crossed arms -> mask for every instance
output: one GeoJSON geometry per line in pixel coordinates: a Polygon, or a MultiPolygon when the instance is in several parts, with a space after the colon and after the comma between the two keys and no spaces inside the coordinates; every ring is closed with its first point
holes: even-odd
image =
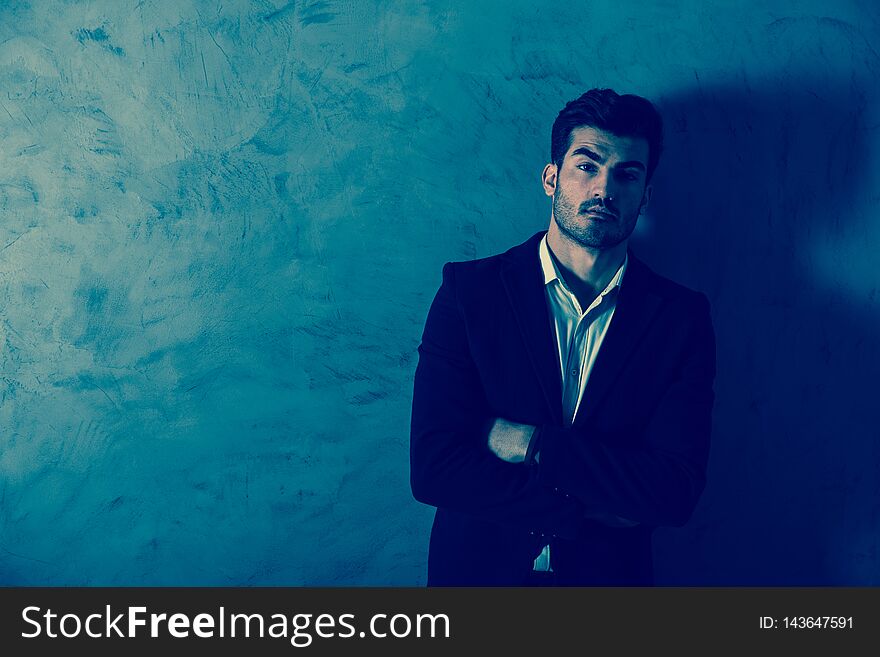
{"type": "Polygon", "coordinates": [[[414,496],[424,503],[556,536],[576,538],[584,518],[618,517],[651,526],[684,524],[690,516],[704,485],[713,398],[712,385],[715,364],[714,337],[706,298],[677,310],[689,316],[680,363],[670,385],[664,390],[638,442],[620,441],[617,436],[546,424],[539,427],[539,463],[523,461],[534,427],[492,417],[483,389],[483,379],[474,362],[457,293],[454,265],[445,265],[442,284],[429,311],[421,344],[414,386],[411,443],[411,483],[414,496]]]}

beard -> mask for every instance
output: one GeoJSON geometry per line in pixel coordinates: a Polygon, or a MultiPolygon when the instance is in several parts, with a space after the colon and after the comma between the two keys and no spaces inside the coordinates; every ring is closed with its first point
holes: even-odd
{"type": "Polygon", "coordinates": [[[588,217],[584,212],[601,204],[588,201],[576,207],[559,186],[553,196],[552,203],[553,216],[561,233],[582,246],[594,249],[609,249],[629,238],[635,227],[638,217],[638,210],[630,216],[623,216],[617,211],[606,206],[600,206],[606,211],[615,214],[615,219],[599,220],[588,217]]]}

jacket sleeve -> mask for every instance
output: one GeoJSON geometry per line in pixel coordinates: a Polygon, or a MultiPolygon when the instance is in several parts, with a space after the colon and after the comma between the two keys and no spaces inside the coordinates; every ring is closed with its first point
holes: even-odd
{"type": "Polygon", "coordinates": [[[664,392],[647,425],[643,442],[623,444],[615,435],[596,434],[579,427],[566,428],[543,426],[540,433],[538,479],[554,489],[581,501],[585,507],[647,525],[658,526],[682,526],[689,519],[704,487],[711,429],[711,416],[714,399],[713,384],[715,373],[715,341],[707,299],[701,294],[697,309],[692,312],[680,366],[672,382],[664,392]]]}
{"type": "Polygon", "coordinates": [[[414,497],[421,502],[531,531],[572,538],[576,536],[582,523],[583,506],[575,500],[553,491],[538,480],[536,469],[523,463],[513,464],[498,459],[488,448],[487,439],[492,417],[485,398],[480,377],[470,353],[465,326],[456,297],[454,265],[447,263],[443,269],[443,280],[429,311],[419,349],[419,359],[415,375],[411,427],[411,486],[414,497]]]}

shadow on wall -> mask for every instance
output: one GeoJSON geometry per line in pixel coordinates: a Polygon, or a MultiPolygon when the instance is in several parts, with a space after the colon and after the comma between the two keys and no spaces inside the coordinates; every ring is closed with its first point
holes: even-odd
{"type": "Polygon", "coordinates": [[[711,300],[718,344],[715,419],[708,485],[696,514],[684,529],[658,531],[656,545],[658,585],[878,585],[877,541],[880,524],[880,441],[875,421],[880,319],[871,241],[878,241],[876,182],[865,88],[846,73],[836,82],[784,78],[766,86],[715,86],[697,79],[694,89],[657,100],[666,122],[666,149],[657,173],[651,208],[633,241],[633,249],[661,273],[706,293],[711,300]]]}

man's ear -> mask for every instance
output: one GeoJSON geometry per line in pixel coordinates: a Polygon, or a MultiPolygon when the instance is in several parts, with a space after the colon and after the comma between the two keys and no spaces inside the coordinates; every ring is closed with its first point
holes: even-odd
{"type": "Polygon", "coordinates": [[[639,209],[639,214],[644,214],[648,206],[654,188],[650,184],[646,186],[641,203],[639,209]]]}
{"type": "Polygon", "coordinates": [[[545,193],[548,196],[553,196],[556,190],[557,182],[558,169],[556,165],[552,163],[548,163],[545,167],[542,173],[542,182],[545,193]]]}

